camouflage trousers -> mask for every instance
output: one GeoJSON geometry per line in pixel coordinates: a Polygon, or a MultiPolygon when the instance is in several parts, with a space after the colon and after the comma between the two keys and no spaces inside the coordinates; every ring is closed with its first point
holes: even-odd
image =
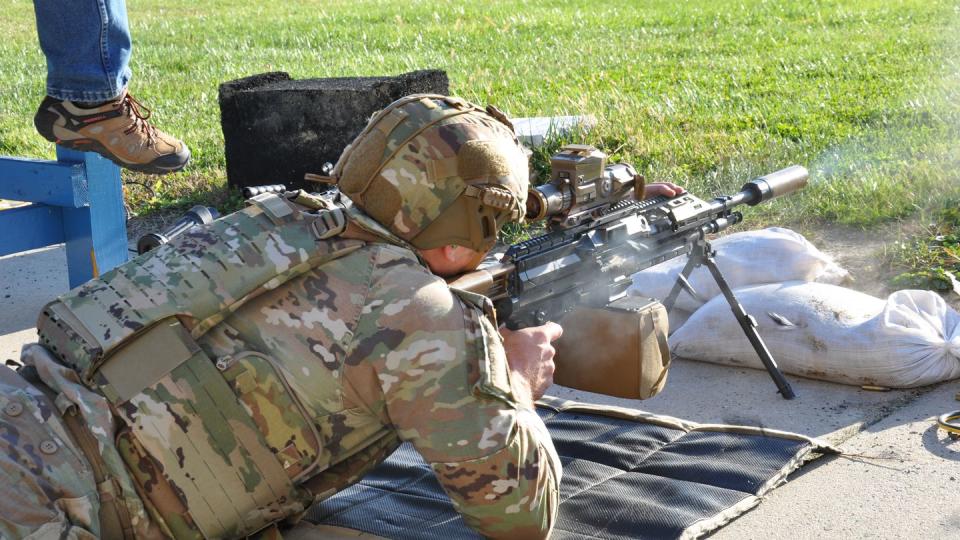
{"type": "Polygon", "coordinates": [[[149,519],[129,476],[119,460],[113,442],[113,419],[103,399],[82,386],[73,372],[57,363],[44,347],[33,344],[24,347],[22,360],[27,367],[22,373],[0,365],[0,487],[0,538],[30,538],[90,539],[110,536],[154,538],[164,536],[149,519]],[[84,452],[85,447],[99,454],[94,465],[84,452]],[[82,444],[76,430],[87,430],[82,444]],[[118,530],[118,513],[124,526],[118,530]],[[105,506],[112,512],[100,513],[105,506]],[[76,415],[76,422],[66,415],[76,415]]]}
{"type": "Polygon", "coordinates": [[[0,500],[0,538],[95,538],[100,536],[99,526],[97,488],[91,469],[81,451],[70,438],[52,400],[20,375],[4,365],[0,369],[0,485],[6,486],[0,500]]]}

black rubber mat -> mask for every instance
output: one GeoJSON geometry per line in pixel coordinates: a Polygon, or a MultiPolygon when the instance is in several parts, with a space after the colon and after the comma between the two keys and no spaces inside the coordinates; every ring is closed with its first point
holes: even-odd
{"type": "MultiPolygon", "coordinates": [[[[552,539],[610,538],[615,539],[696,537],[714,530],[759,502],[759,498],[801,463],[801,458],[812,450],[822,449],[813,441],[793,434],[771,433],[754,428],[699,426],[681,421],[667,421],[637,412],[635,418],[621,410],[609,412],[567,403],[560,410],[545,408],[540,410],[563,463],[560,510],[552,539]]],[[[350,528],[385,537],[400,540],[480,538],[462,522],[429,468],[412,447],[405,444],[359,483],[310,509],[307,521],[350,528]]]]}

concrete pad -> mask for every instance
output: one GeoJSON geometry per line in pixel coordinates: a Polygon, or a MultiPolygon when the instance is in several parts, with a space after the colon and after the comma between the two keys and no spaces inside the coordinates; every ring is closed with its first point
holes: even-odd
{"type": "Polygon", "coordinates": [[[723,366],[675,358],[672,364],[666,386],[658,396],[645,401],[622,399],[569,389],[555,385],[547,393],[567,399],[628,407],[702,423],[720,423],[759,426],[819,437],[830,443],[839,443],[929,390],[924,389],[875,392],[856,387],[786,376],[796,395],[793,400],[782,399],[767,371],[723,366]]]}
{"type": "Polygon", "coordinates": [[[19,358],[21,346],[25,343],[36,341],[35,325],[41,308],[57,296],[69,290],[66,267],[66,255],[63,245],[51,247],[0,257],[0,361],[19,358]]]}
{"type": "Polygon", "coordinates": [[[511,122],[519,140],[530,148],[537,148],[553,138],[564,137],[577,130],[586,132],[592,130],[597,124],[596,116],[591,115],[583,116],[564,116],[520,118],[512,118],[511,122]]]}
{"type": "Polygon", "coordinates": [[[801,469],[789,483],[772,492],[761,505],[719,531],[713,538],[722,539],[757,538],[772,539],[873,538],[924,538],[933,539],[960,538],[960,441],[953,441],[935,426],[935,418],[948,410],[960,409],[960,404],[953,397],[960,387],[955,381],[941,385],[871,426],[842,445],[849,457],[829,457],[801,469]]]}

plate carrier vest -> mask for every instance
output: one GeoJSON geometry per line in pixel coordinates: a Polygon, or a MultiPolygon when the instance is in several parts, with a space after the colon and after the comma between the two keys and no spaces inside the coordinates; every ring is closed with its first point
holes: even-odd
{"type": "Polygon", "coordinates": [[[306,509],[313,501],[313,494],[297,485],[317,472],[320,438],[310,417],[278,370],[249,363],[270,363],[266,357],[255,353],[241,360],[208,357],[198,344],[198,339],[251,299],[325,263],[344,256],[365,245],[362,241],[337,238],[346,226],[346,212],[326,200],[301,193],[293,202],[274,194],[258,195],[246,208],[200,228],[194,228],[172,242],[124,264],[49,303],[42,311],[38,325],[41,343],[78,374],[85,385],[108,399],[115,416],[123,424],[117,435],[117,445],[148,509],[174,537],[231,537],[247,535],[306,509]],[[263,417],[252,415],[246,404],[256,389],[268,386],[281,389],[279,406],[284,407],[284,426],[268,425],[263,417]],[[176,399],[179,413],[158,417],[155,403],[176,399]],[[270,444],[294,431],[296,445],[270,444]],[[245,367],[258,377],[240,377],[245,367]],[[145,462],[155,475],[143,474],[145,462]]]}

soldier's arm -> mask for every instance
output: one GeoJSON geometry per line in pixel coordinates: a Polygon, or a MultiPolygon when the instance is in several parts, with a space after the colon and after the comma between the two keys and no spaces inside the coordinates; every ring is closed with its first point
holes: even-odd
{"type": "Polygon", "coordinates": [[[523,409],[517,411],[514,430],[507,439],[506,446],[489,455],[463,461],[430,463],[434,472],[458,510],[469,525],[488,538],[519,539],[546,538],[554,526],[559,500],[560,465],[548,433],[534,411],[523,409]]]}
{"type": "Polygon", "coordinates": [[[403,440],[412,442],[431,467],[467,523],[485,536],[499,538],[545,538],[553,524],[557,508],[560,465],[550,437],[538,415],[515,396],[510,372],[498,332],[482,312],[453,296],[442,280],[393,275],[393,281],[376,286],[377,295],[369,299],[356,331],[355,346],[346,359],[356,387],[364,379],[379,386],[378,397],[355,396],[392,426],[403,440]]]}

